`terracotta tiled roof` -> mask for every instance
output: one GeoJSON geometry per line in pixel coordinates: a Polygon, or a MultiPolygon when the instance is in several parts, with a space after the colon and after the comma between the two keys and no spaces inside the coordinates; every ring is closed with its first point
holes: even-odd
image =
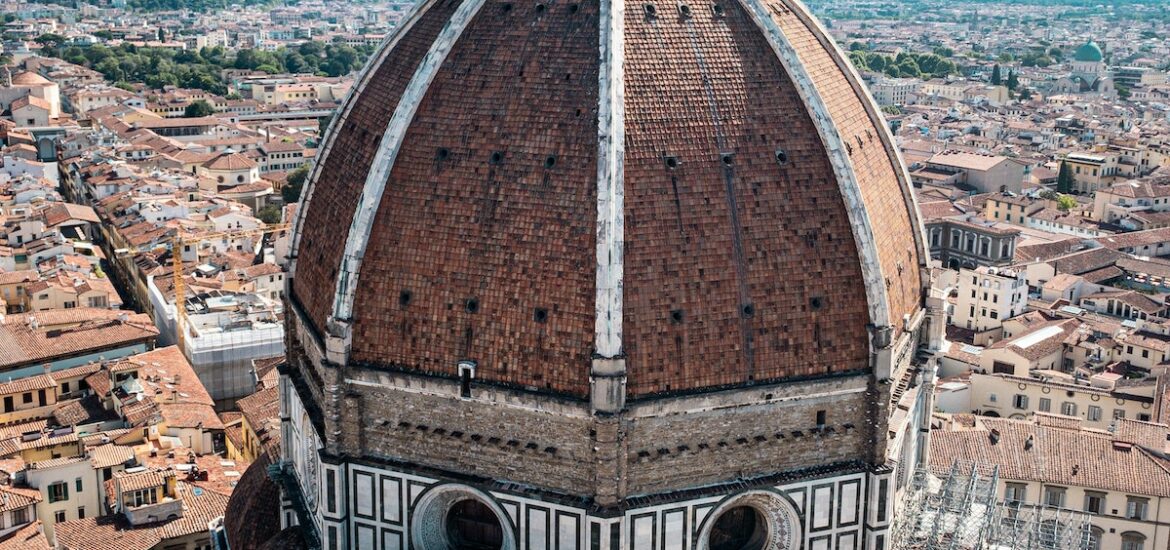
{"type": "Polygon", "coordinates": [[[34,72],[28,71],[24,71],[12,76],[12,84],[16,86],[40,86],[53,84],[53,82],[34,72]]]}
{"type": "Polygon", "coordinates": [[[2,541],[0,541],[0,550],[49,550],[53,548],[49,543],[43,532],[43,526],[39,520],[31,523],[26,526],[19,529],[9,535],[2,541]]]}
{"type": "Polygon", "coordinates": [[[56,384],[52,377],[46,374],[40,374],[38,375],[17,379],[4,383],[0,383],[0,396],[18,394],[29,392],[34,392],[39,390],[55,388],[56,384]]]}
{"type": "Polygon", "coordinates": [[[262,390],[240,399],[236,404],[254,430],[261,430],[269,420],[279,417],[279,395],[278,388],[274,387],[262,390]]]}
{"type": "MultiPolygon", "coordinates": [[[[1170,497],[1170,473],[1155,456],[1140,446],[1116,439],[1110,434],[1082,429],[1079,420],[1068,418],[1063,419],[1037,413],[1038,421],[980,418],[976,429],[932,432],[930,461],[933,468],[948,468],[955,460],[972,461],[999,466],[999,477],[1006,481],[1029,481],[1128,493],[1134,495],[1170,497]],[[992,430],[998,430],[998,439],[993,443],[992,430]]],[[[1164,443],[1167,432],[1163,425],[1162,439],[1164,443]]]]}
{"type": "Polygon", "coordinates": [[[0,368],[10,368],[21,365],[35,364],[118,346],[122,346],[154,339],[159,333],[148,315],[104,309],[86,308],[76,308],[67,310],[52,310],[6,317],[0,327],[0,368]],[[37,326],[30,326],[28,319],[37,319],[37,326]],[[125,314],[125,320],[118,319],[125,314]]]}
{"type": "Polygon", "coordinates": [[[74,520],[56,524],[54,528],[57,544],[64,550],[113,550],[153,548],[163,540],[154,527],[140,528],[132,528],[122,515],[114,515],[74,520]]]}
{"type": "Polygon", "coordinates": [[[21,270],[8,272],[0,271],[0,285],[27,283],[33,282],[39,280],[40,276],[38,271],[34,270],[21,270]]]}
{"type": "Polygon", "coordinates": [[[267,470],[270,461],[267,456],[263,455],[244,472],[228,504],[224,519],[229,546],[233,548],[258,548],[266,541],[276,536],[280,529],[280,490],[277,484],[268,477],[267,470]]]}
{"type": "Polygon", "coordinates": [[[223,154],[203,164],[203,166],[209,170],[226,171],[233,171],[246,170],[257,167],[257,163],[241,153],[230,153],[223,154]]]}
{"type": "Polygon", "coordinates": [[[5,486],[0,486],[0,495],[3,495],[3,499],[0,499],[0,513],[18,509],[33,505],[42,501],[42,496],[39,490],[25,487],[5,486]]]}
{"type": "MultiPolygon", "coordinates": [[[[730,2],[719,17],[626,17],[624,33],[624,180],[621,344],[631,397],[868,370],[870,308],[861,267],[872,266],[873,291],[884,295],[881,324],[901,332],[904,316],[917,314],[922,298],[920,230],[910,190],[884,121],[845,58],[799,2],[778,0],[762,15],[792,42],[791,74],[745,6],[730,2]],[[874,232],[859,251],[849,209],[862,209],[874,232]],[[838,160],[853,167],[857,194],[846,199],[833,164],[838,160]],[[815,115],[797,82],[824,101],[815,115]],[[842,143],[827,148],[821,134],[840,137],[842,143]]],[[[612,283],[597,280],[599,131],[598,117],[588,115],[599,104],[598,5],[583,3],[579,14],[550,13],[534,25],[502,26],[477,15],[436,70],[384,180],[380,206],[366,227],[370,232],[356,287],[351,362],[454,377],[467,347],[467,327],[473,327],[477,380],[586,397],[597,326],[597,289],[612,283]],[[505,78],[498,70],[500,49],[519,42],[543,45],[516,53],[515,66],[556,67],[572,78],[505,78]],[[495,116],[477,105],[532,115],[495,116]],[[469,91],[467,81],[485,83],[469,91]]],[[[456,7],[437,3],[396,38],[394,51],[378,56],[350,101],[342,130],[327,138],[302,218],[298,270],[292,293],[320,333],[333,307],[333,294],[319,289],[336,288],[347,236],[334,222],[353,219],[380,140],[416,68],[456,7]]]]}
{"type": "Polygon", "coordinates": [[[1059,350],[1064,346],[1066,339],[1077,331],[1081,324],[1078,320],[1055,320],[1041,324],[1024,333],[1016,335],[1009,339],[1000,340],[991,345],[988,349],[1007,349],[1029,360],[1037,360],[1045,357],[1059,350]],[[1037,341],[1037,335],[1045,336],[1037,341]],[[1021,345],[1025,343],[1029,345],[1021,345]]]}
{"type": "Polygon", "coordinates": [[[1127,256],[1127,255],[1108,248],[1095,248],[1076,252],[1048,260],[1047,263],[1055,268],[1058,273],[1069,273],[1078,275],[1106,267],[1127,256]]]}
{"type": "Polygon", "coordinates": [[[99,469],[123,464],[135,457],[133,449],[129,447],[110,443],[93,448],[89,452],[89,458],[95,469],[99,469]]]}
{"type": "Polygon", "coordinates": [[[166,485],[168,478],[174,477],[175,473],[169,470],[148,469],[144,471],[131,473],[125,472],[117,472],[112,475],[117,487],[122,493],[166,485]]]}
{"type": "Polygon", "coordinates": [[[80,399],[74,399],[58,403],[52,414],[57,424],[63,426],[72,426],[108,420],[117,420],[117,416],[111,411],[105,409],[100,398],[92,394],[80,399]]]}
{"type": "Polygon", "coordinates": [[[76,378],[84,378],[92,374],[101,370],[101,365],[98,363],[87,363],[87,364],[67,369],[58,370],[50,373],[54,380],[59,382],[76,378]]]}
{"type": "Polygon", "coordinates": [[[189,428],[198,427],[206,429],[223,429],[223,424],[211,405],[195,403],[171,403],[163,400],[158,405],[165,423],[172,427],[189,428]]]}

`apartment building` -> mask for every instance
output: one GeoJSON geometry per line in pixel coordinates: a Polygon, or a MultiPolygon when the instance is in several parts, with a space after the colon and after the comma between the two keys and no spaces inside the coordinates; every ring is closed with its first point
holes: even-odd
{"type": "Polygon", "coordinates": [[[1091,515],[1090,549],[1095,550],[1150,550],[1166,548],[1170,540],[1170,524],[1162,520],[1170,515],[1170,477],[1164,468],[1164,455],[1170,430],[1166,425],[1123,419],[1117,420],[1112,432],[1088,428],[1080,418],[1036,413],[1032,420],[973,417],[959,419],[932,433],[930,463],[937,468],[948,468],[957,460],[997,466],[999,475],[998,495],[1010,507],[1031,503],[1085,511],[1091,515]]]}
{"type": "MultiPolygon", "coordinates": [[[[980,266],[974,269],[960,269],[958,280],[958,293],[953,320],[953,324],[981,333],[1001,329],[1003,321],[1024,313],[1027,304],[1028,288],[1025,271],[1006,268],[980,266]]],[[[986,343],[977,340],[977,344],[986,343]]]]}

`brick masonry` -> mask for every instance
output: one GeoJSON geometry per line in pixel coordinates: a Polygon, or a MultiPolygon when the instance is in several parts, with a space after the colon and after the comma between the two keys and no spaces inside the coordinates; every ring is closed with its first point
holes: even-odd
{"type": "Polygon", "coordinates": [[[829,46],[831,39],[824,36],[816,29],[812,18],[799,3],[791,0],[766,0],[777,23],[796,49],[825,102],[843,140],[849,143],[851,159],[875,233],[878,255],[886,280],[891,326],[900,332],[903,314],[912,314],[921,307],[923,284],[919,268],[920,260],[914,239],[915,231],[922,231],[916,219],[912,219],[897,173],[901,168],[881,140],[881,120],[870,116],[865,107],[866,100],[858,88],[859,84],[841,67],[849,61],[838,58],[829,46]]]}
{"type": "Polygon", "coordinates": [[[403,462],[424,469],[519,483],[609,506],[636,495],[655,494],[839,463],[871,463],[873,456],[869,419],[874,417],[866,390],[868,376],[844,377],[678,398],[665,405],[650,403],[635,406],[618,416],[593,416],[585,404],[564,399],[489,387],[473,387],[473,399],[460,399],[456,382],[407,374],[349,368],[346,401],[340,423],[344,444],[337,450],[342,456],[403,462]],[[817,411],[826,411],[825,427],[817,428],[817,411]]]}
{"type": "MultiPolygon", "coordinates": [[[[857,250],[837,183],[812,119],[782,65],[740,3],[692,4],[685,15],[673,1],[630,4],[625,11],[625,236],[623,342],[631,398],[869,370],[867,306],[857,250]]],[[[351,363],[454,378],[461,359],[477,361],[476,380],[577,398],[588,396],[594,332],[599,3],[545,4],[488,0],[461,35],[422,98],[387,183],[359,276],[350,352],[351,363]]],[[[293,292],[319,334],[329,313],[348,222],[386,122],[419,61],[458,2],[449,0],[435,3],[373,73],[325,159],[313,200],[308,203],[293,292]]],[[[918,308],[921,293],[913,222],[892,161],[853,81],[805,18],[773,0],[774,16],[805,62],[850,152],[873,227],[895,327],[918,308]]]]}

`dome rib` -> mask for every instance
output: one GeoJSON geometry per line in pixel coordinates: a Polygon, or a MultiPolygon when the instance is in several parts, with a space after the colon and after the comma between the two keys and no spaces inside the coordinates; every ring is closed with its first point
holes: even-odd
{"type": "MultiPolygon", "coordinates": [[[[339,134],[337,130],[343,127],[359,98],[379,68],[401,39],[406,36],[414,26],[432,6],[443,0],[428,0],[415,3],[397,30],[386,37],[377,49],[378,57],[367,62],[363,67],[355,80],[355,85],[347,95],[342,106],[341,115],[331,120],[323,135],[325,140],[317,157],[324,160],[330,154],[339,134]]],[[[306,179],[306,185],[302,193],[302,205],[308,205],[313,196],[324,162],[314,162],[310,173],[306,179]]],[[[306,216],[307,208],[298,208],[294,214],[293,227],[290,250],[298,250],[303,231],[303,226],[306,216]]],[[[290,267],[290,276],[295,276],[297,262],[294,254],[290,267]]]]}
{"type": "Polygon", "coordinates": [[[895,335],[902,331],[906,315],[917,310],[922,291],[921,270],[926,267],[929,256],[920,214],[913,196],[909,174],[876,103],[862,84],[860,77],[824,27],[799,0],[767,0],[776,4],[771,16],[797,48],[803,65],[813,70],[816,84],[823,94],[838,131],[847,142],[853,141],[857,146],[850,158],[859,182],[859,187],[877,237],[877,252],[885,279],[890,315],[888,323],[895,335]],[[903,234],[890,228],[910,226],[903,234]],[[844,92],[845,87],[854,90],[852,94],[844,92]]]}
{"type": "Polygon", "coordinates": [[[871,325],[878,327],[888,326],[890,317],[884,277],[878,257],[874,232],[847,147],[837,129],[827,107],[806,67],[784,33],[769,14],[768,9],[761,0],[739,0],[745,10],[760,29],[792,80],[813,120],[824,145],[844,199],[849,220],[859,254],[871,325]]]}
{"type": "Polygon", "coordinates": [[[347,237],[335,290],[331,323],[348,323],[352,317],[354,300],[363,258],[373,225],[372,221],[379,209],[382,198],[398,153],[423,96],[429,88],[440,68],[462,33],[484,4],[486,0],[464,0],[441,32],[415,72],[387,125],[364,185],[347,237]]]}
{"type": "Polygon", "coordinates": [[[598,218],[597,231],[595,353],[602,358],[610,359],[619,357],[622,353],[624,221],[624,165],[625,141],[624,78],[624,0],[600,0],[600,47],[597,202],[598,218]]]}
{"type": "Polygon", "coordinates": [[[331,126],[294,229],[293,305],[337,362],[452,377],[457,360],[476,360],[476,380],[595,399],[604,378],[632,398],[873,369],[866,357],[898,335],[906,318],[914,316],[926,254],[917,209],[889,131],[841,52],[798,0],[746,0],[677,14],[669,3],[627,5],[621,0],[553,7],[502,0],[427,0],[380,50],[331,126]]]}
{"type": "Polygon", "coordinates": [[[340,257],[344,247],[341,243],[331,244],[338,232],[334,231],[338,220],[351,219],[371,160],[376,152],[373,141],[367,137],[380,131],[396,106],[415,70],[454,11],[456,0],[425,0],[416,4],[401,26],[384,41],[376,57],[368,62],[348,95],[341,115],[334,118],[326,134],[323,149],[317,157],[294,222],[290,276],[294,298],[310,329],[319,337],[324,337],[327,320],[333,309],[333,297],[340,257]]]}

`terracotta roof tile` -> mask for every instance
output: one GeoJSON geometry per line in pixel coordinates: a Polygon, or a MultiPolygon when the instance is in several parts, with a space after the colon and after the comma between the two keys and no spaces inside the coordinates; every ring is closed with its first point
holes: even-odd
{"type": "MultiPolygon", "coordinates": [[[[1170,475],[1157,458],[1139,445],[1125,444],[1109,434],[1082,429],[1078,421],[1037,413],[1037,421],[980,418],[976,429],[949,431],[932,431],[930,461],[933,468],[948,468],[955,460],[972,461],[999,466],[999,477],[1006,481],[1028,481],[1122,492],[1135,495],[1170,497],[1170,475]],[[991,430],[998,430],[998,440],[993,444],[991,430]]],[[[1166,437],[1166,427],[1162,425],[1162,442],[1166,437]]]]}

